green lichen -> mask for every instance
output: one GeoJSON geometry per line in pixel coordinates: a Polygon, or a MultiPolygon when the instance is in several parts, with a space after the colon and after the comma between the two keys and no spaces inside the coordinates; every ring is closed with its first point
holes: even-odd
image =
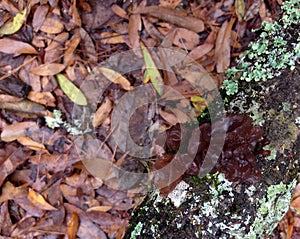
{"type": "Polygon", "coordinates": [[[292,28],[294,24],[299,24],[300,20],[300,2],[297,0],[292,0],[283,3],[282,8],[284,12],[281,20],[277,22],[263,22],[261,27],[255,31],[261,31],[259,39],[255,42],[249,44],[250,49],[240,56],[237,67],[233,67],[227,70],[227,78],[223,83],[222,88],[226,90],[227,95],[232,95],[238,93],[238,80],[243,80],[248,82],[253,81],[263,81],[270,79],[279,74],[281,70],[286,68],[295,69],[295,63],[300,56],[300,34],[298,37],[297,42],[289,45],[287,38],[289,35],[288,31],[292,28]]]}
{"type": "Polygon", "coordinates": [[[130,239],[136,239],[138,235],[139,236],[141,234],[143,227],[143,223],[139,222],[135,227],[131,234],[131,235],[130,239]]]}

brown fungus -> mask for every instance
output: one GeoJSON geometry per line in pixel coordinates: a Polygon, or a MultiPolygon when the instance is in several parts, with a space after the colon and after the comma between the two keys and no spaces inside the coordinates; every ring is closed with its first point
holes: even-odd
{"type": "MultiPolygon", "coordinates": [[[[222,130],[226,132],[224,145],[220,156],[215,166],[215,169],[224,173],[227,179],[234,182],[244,182],[249,184],[253,184],[259,181],[261,177],[261,173],[256,162],[257,155],[263,154],[265,157],[269,152],[262,149],[263,146],[267,144],[266,140],[262,138],[264,132],[262,127],[252,125],[252,120],[249,116],[240,114],[229,114],[225,119],[215,122],[213,126],[214,131],[222,130]]],[[[191,154],[193,150],[197,150],[197,152],[194,160],[186,171],[186,174],[193,175],[197,175],[204,160],[210,145],[210,140],[212,132],[212,128],[210,124],[206,123],[199,126],[200,134],[199,142],[195,141],[189,143],[188,150],[191,154]]],[[[180,125],[175,125],[169,129],[167,133],[166,150],[177,151],[180,144],[180,138],[183,142],[185,134],[181,138],[180,125]]],[[[212,148],[220,146],[218,145],[211,145],[212,148]]]]}

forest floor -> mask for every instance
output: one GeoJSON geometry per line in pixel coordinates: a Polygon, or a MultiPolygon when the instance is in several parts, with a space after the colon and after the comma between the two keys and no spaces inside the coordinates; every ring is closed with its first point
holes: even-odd
{"type": "MultiPolygon", "coordinates": [[[[232,232],[236,224],[250,235],[259,210],[256,200],[265,198],[272,185],[289,185],[281,188],[288,202],[298,177],[299,160],[300,90],[300,68],[297,62],[293,69],[281,69],[279,74],[263,82],[241,81],[236,95],[226,93],[222,83],[227,79],[226,71],[238,66],[238,59],[261,34],[262,22],[275,22],[282,17],[282,0],[249,1],[243,0],[210,0],[206,1],[158,0],[125,1],[113,0],[73,0],[15,1],[1,0],[0,5],[0,168],[0,238],[85,238],[117,238],[239,238],[232,232]],[[179,207],[162,203],[180,182],[186,182],[189,198],[179,207]],[[205,162],[209,145],[218,146],[223,158],[205,162]],[[208,201],[214,199],[212,185],[221,190],[217,196],[227,200],[206,207],[208,201]],[[209,143],[212,132],[222,135],[224,142],[209,143]],[[209,210],[213,207],[227,210],[215,217],[209,210]],[[279,151],[273,160],[266,160],[272,147],[279,151]],[[238,161],[228,161],[234,151],[238,154],[238,161]],[[144,230],[135,231],[142,221],[144,230]],[[226,188],[220,189],[221,182],[226,183],[226,188]],[[204,172],[210,175],[196,177],[204,172]],[[157,195],[158,190],[163,197],[157,195]]],[[[261,235],[273,230],[271,238],[300,239],[300,185],[294,189],[290,208],[275,230],[273,228],[281,218],[275,218],[261,235]]],[[[289,48],[296,43],[299,24],[289,30],[285,39],[289,48]]],[[[282,199],[278,196],[274,203],[279,205],[282,199]]],[[[288,208],[288,204],[281,210],[284,215],[288,208]]],[[[185,188],[178,194],[186,194],[185,188]]]]}

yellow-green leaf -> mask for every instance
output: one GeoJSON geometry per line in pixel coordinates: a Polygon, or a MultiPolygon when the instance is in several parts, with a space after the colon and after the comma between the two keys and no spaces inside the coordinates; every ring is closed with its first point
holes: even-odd
{"type": "Polygon", "coordinates": [[[194,107],[196,115],[199,116],[201,115],[207,106],[207,101],[203,98],[199,96],[192,96],[191,99],[192,104],[194,107]]]}
{"type": "Polygon", "coordinates": [[[114,83],[117,84],[121,85],[124,89],[129,91],[134,89],[131,85],[129,81],[119,73],[111,69],[104,67],[99,67],[99,69],[104,76],[109,80],[114,83]]]}
{"type": "Polygon", "coordinates": [[[16,14],[16,15],[13,19],[13,21],[7,23],[0,28],[0,34],[3,35],[8,35],[16,33],[17,31],[21,29],[22,26],[26,19],[26,9],[25,9],[20,13],[16,14]]]}
{"type": "Polygon", "coordinates": [[[148,50],[142,42],[140,43],[144,59],[147,72],[154,87],[159,95],[162,95],[164,90],[164,86],[163,79],[160,74],[159,70],[157,69],[153,60],[148,50]]]}
{"type": "Polygon", "coordinates": [[[235,11],[238,18],[239,22],[242,22],[243,20],[243,18],[245,14],[245,5],[244,0],[236,0],[235,3],[235,11]]]}
{"type": "Polygon", "coordinates": [[[69,98],[71,100],[75,103],[79,105],[87,105],[87,100],[83,93],[67,78],[62,74],[57,74],[56,77],[57,80],[59,85],[63,91],[69,98]]]}

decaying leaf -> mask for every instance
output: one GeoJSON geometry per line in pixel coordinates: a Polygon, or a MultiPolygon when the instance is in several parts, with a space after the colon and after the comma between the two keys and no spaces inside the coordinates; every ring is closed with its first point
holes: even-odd
{"type": "Polygon", "coordinates": [[[17,141],[21,144],[35,151],[39,151],[44,152],[48,154],[50,153],[48,151],[43,144],[33,141],[33,140],[26,136],[21,136],[19,137],[18,137],[17,141]]]}
{"type": "Polygon", "coordinates": [[[35,54],[39,53],[35,50],[36,49],[29,44],[24,42],[23,42],[7,38],[2,38],[4,39],[0,39],[0,52],[2,52],[8,54],[14,54],[14,56],[17,56],[21,54],[35,54]]]}
{"type": "Polygon", "coordinates": [[[192,31],[188,30],[184,28],[179,28],[176,30],[176,34],[174,40],[174,44],[182,48],[183,49],[191,50],[195,48],[199,43],[199,35],[196,33],[192,31]]]}
{"type": "Polygon", "coordinates": [[[46,18],[46,16],[49,10],[49,6],[45,4],[43,5],[38,6],[34,13],[32,23],[33,27],[35,32],[39,32],[38,31],[43,24],[43,23],[46,18]]]}
{"type": "Polygon", "coordinates": [[[59,73],[65,69],[65,65],[57,63],[47,63],[42,65],[41,65],[35,68],[31,69],[31,72],[37,75],[44,76],[51,76],[55,75],[59,73]]]}
{"type": "Polygon", "coordinates": [[[144,59],[146,68],[147,69],[147,73],[150,77],[150,79],[154,87],[159,95],[162,95],[164,90],[164,83],[159,71],[156,67],[154,62],[148,50],[142,42],[140,43],[144,59]]]}
{"type": "Polygon", "coordinates": [[[121,85],[124,89],[129,91],[134,89],[133,88],[132,86],[131,86],[129,81],[119,73],[111,69],[104,67],[100,67],[99,69],[102,74],[109,80],[114,83],[117,84],[121,85]]]}
{"type": "Polygon", "coordinates": [[[159,6],[148,6],[146,7],[139,7],[133,11],[133,14],[145,14],[171,23],[181,27],[184,28],[188,29],[197,33],[200,32],[204,31],[204,25],[203,21],[198,18],[190,16],[187,15],[186,12],[181,11],[165,7],[159,6]]]}
{"type": "Polygon", "coordinates": [[[114,207],[110,206],[96,206],[92,207],[86,210],[86,212],[97,211],[102,212],[106,212],[112,209],[114,207]]]}
{"type": "Polygon", "coordinates": [[[112,109],[113,105],[112,101],[110,101],[107,97],[102,104],[95,113],[94,115],[93,122],[93,127],[97,127],[97,126],[101,125],[108,116],[112,109]]]}
{"type": "Polygon", "coordinates": [[[26,15],[27,11],[25,8],[21,13],[16,14],[12,22],[9,22],[5,24],[5,25],[0,28],[0,34],[4,35],[8,35],[16,33],[19,29],[20,30],[26,19],[26,15]]]}
{"type": "Polygon", "coordinates": [[[199,96],[192,96],[191,99],[191,101],[194,107],[196,115],[199,116],[201,115],[207,106],[207,101],[203,98],[199,96]]]}
{"type": "Polygon", "coordinates": [[[81,39],[79,35],[74,35],[71,40],[70,40],[67,42],[66,43],[67,50],[65,51],[64,58],[64,65],[67,66],[71,65],[73,63],[74,59],[74,55],[73,55],[75,50],[80,42],[81,39]]]}
{"type": "Polygon", "coordinates": [[[230,63],[230,53],[231,39],[231,35],[232,27],[235,21],[235,18],[231,18],[230,22],[226,21],[223,23],[217,36],[216,42],[215,53],[215,57],[217,65],[217,72],[220,73],[224,72],[229,67],[230,63]]]}
{"type": "Polygon", "coordinates": [[[119,33],[106,32],[102,32],[100,35],[101,39],[102,37],[101,43],[104,44],[114,44],[125,43],[125,41],[122,35],[118,34],[119,33]]]}
{"type": "Polygon", "coordinates": [[[139,48],[139,38],[140,40],[139,34],[139,30],[141,30],[141,18],[140,14],[133,14],[129,17],[128,32],[129,39],[131,46],[131,48],[136,49],[134,48],[139,48]]]}
{"type": "Polygon", "coordinates": [[[30,91],[27,98],[34,102],[48,106],[55,107],[55,103],[56,99],[54,97],[51,93],[52,92],[38,92],[30,91]]]}
{"type": "Polygon", "coordinates": [[[69,98],[71,100],[75,103],[79,105],[87,105],[87,100],[83,93],[81,92],[79,88],[78,88],[67,78],[62,74],[57,74],[56,77],[57,80],[59,85],[62,90],[69,98]]]}
{"type": "Polygon", "coordinates": [[[4,127],[2,132],[1,135],[1,140],[6,142],[10,142],[22,136],[25,136],[26,132],[26,130],[30,129],[33,130],[37,130],[38,128],[38,126],[36,122],[20,122],[22,123],[17,123],[4,127]]]}
{"type": "Polygon", "coordinates": [[[30,201],[38,208],[42,210],[47,210],[51,211],[54,210],[56,211],[57,209],[51,205],[46,201],[42,195],[34,191],[33,189],[29,188],[29,192],[27,197],[29,201],[30,201]]]}
{"type": "Polygon", "coordinates": [[[194,59],[192,60],[196,60],[200,58],[205,55],[212,50],[214,46],[213,44],[212,44],[207,43],[200,45],[193,49],[187,56],[187,62],[191,61],[190,60],[189,58],[194,59]]]}
{"type": "Polygon", "coordinates": [[[27,195],[27,191],[25,187],[23,186],[15,187],[11,182],[7,182],[2,186],[1,191],[0,200],[0,204],[1,204],[5,201],[9,200],[13,200],[13,199],[25,197],[27,195]]]}
{"type": "Polygon", "coordinates": [[[238,18],[239,22],[242,22],[243,20],[243,18],[245,14],[245,5],[244,0],[236,0],[235,3],[235,11],[238,18]]]}

